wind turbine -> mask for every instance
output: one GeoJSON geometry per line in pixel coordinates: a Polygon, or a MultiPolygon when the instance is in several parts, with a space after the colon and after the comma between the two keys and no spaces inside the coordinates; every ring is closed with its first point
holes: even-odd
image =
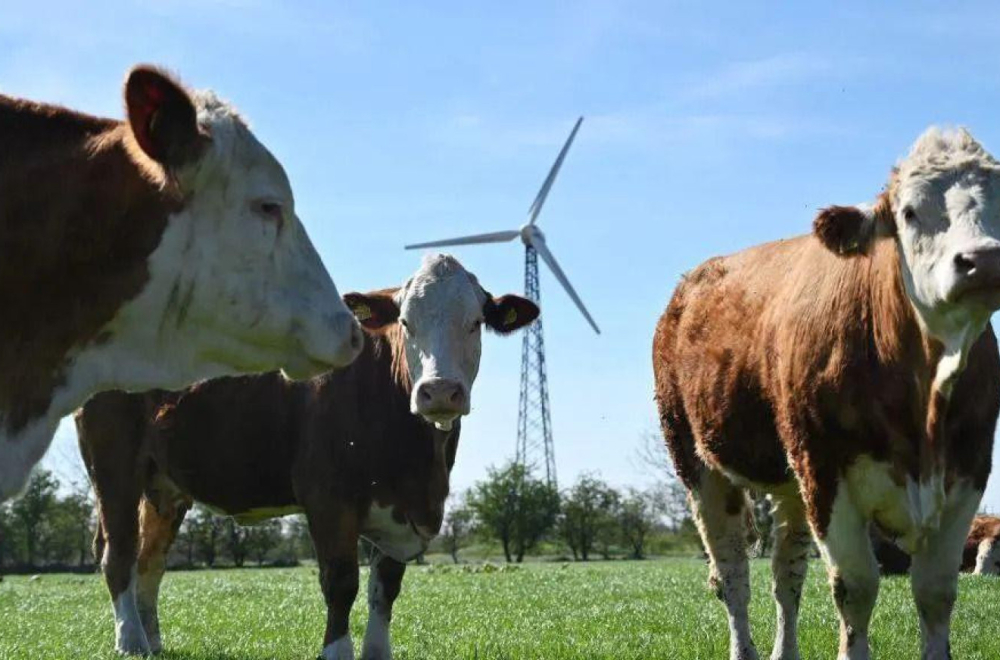
{"type": "MultiPolygon", "coordinates": [[[[527,222],[518,229],[502,231],[408,245],[405,249],[414,249],[509,242],[520,238],[525,247],[525,296],[540,303],[538,260],[539,255],[596,333],[600,335],[600,330],[548,247],[543,233],[536,222],[566,156],[583,121],[580,116],[563,146],[528,211],[527,222]]],[[[530,466],[529,455],[542,451],[547,481],[553,488],[557,487],[553,442],[552,438],[542,321],[540,317],[524,334],[522,349],[521,383],[516,454],[516,462],[525,467],[530,466]]]]}

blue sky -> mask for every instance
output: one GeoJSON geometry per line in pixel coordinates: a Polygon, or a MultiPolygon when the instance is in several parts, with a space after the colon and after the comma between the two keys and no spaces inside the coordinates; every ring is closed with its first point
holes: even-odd
{"type": "MultiPolygon", "coordinates": [[[[120,117],[120,84],[129,65],[142,61],[164,64],[194,87],[211,87],[236,104],[291,174],[299,212],[342,292],[400,284],[418,265],[419,255],[402,251],[403,243],[517,227],[575,117],[587,117],[540,220],[551,247],[605,333],[596,338],[547,272],[541,278],[558,471],[564,484],[583,471],[596,471],[616,484],[642,484],[651,478],[634,464],[635,449],[655,424],[649,354],[654,325],[681,273],[711,256],[807,230],[818,207],[871,199],[893,163],[929,123],[966,124],[987,147],[1000,152],[1000,5],[989,3],[826,3],[822,4],[651,2],[360,3],[179,0],[174,2],[47,2],[5,7],[0,29],[0,91],[120,117]]],[[[471,418],[466,422],[453,485],[462,489],[514,452],[520,339],[487,337],[471,418]]],[[[495,294],[522,289],[522,248],[516,243],[453,251],[495,294]]],[[[46,463],[69,476],[75,455],[73,434],[65,424],[46,463]]],[[[1000,488],[990,486],[985,506],[1000,510],[1000,488]]]]}

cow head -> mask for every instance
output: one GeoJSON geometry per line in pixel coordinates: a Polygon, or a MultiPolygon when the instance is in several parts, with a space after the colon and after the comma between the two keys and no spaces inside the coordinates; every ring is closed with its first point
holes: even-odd
{"type": "Polygon", "coordinates": [[[443,430],[449,430],[455,419],[470,412],[472,386],[479,370],[483,325],[500,334],[508,334],[529,324],[537,318],[540,310],[531,300],[511,294],[493,298],[455,258],[444,255],[427,257],[416,273],[401,289],[368,294],[350,293],[344,299],[365,328],[371,331],[382,331],[394,323],[399,323],[411,388],[410,399],[411,411],[443,430]]]}
{"type": "Polygon", "coordinates": [[[917,140],[907,157],[894,169],[888,188],[872,207],[830,207],[821,211],[814,224],[815,235],[830,249],[842,255],[866,254],[878,235],[895,237],[905,290],[923,325],[947,346],[955,342],[966,343],[980,334],[991,313],[1000,307],[1000,164],[964,129],[945,131],[932,127],[917,140]]]}
{"type": "Polygon", "coordinates": [[[142,66],[131,70],[125,85],[129,150],[139,167],[166,190],[174,190],[179,201],[149,262],[150,281],[131,318],[140,333],[156,329],[160,345],[168,338],[178,385],[206,376],[282,369],[294,378],[305,378],[351,362],[361,350],[360,328],[342,301],[296,213],[291,187],[282,166],[257,139],[233,108],[210,93],[190,93],[158,69],[142,66]]]}

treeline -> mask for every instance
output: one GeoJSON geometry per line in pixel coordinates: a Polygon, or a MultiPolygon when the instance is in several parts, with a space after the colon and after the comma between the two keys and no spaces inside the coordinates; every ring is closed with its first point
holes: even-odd
{"type": "MultiPolygon", "coordinates": [[[[92,551],[96,520],[94,500],[89,485],[65,490],[51,472],[40,470],[34,474],[24,494],[16,500],[0,505],[0,573],[26,573],[64,571],[94,571],[97,563],[92,551]]],[[[254,565],[296,565],[300,560],[314,556],[306,522],[301,515],[270,521],[251,527],[242,527],[230,518],[215,515],[205,507],[197,505],[187,514],[167,561],[170,566],[183,568],[254,565]]]]}
{"type": "MultiPolygon", "coordinates": [[[[532,555],[580,560],[620,558],[640,559],[652,554],[697,552],[700,546],[689,515],[684,489],[666,472],[665,480],[645,489],[612,487],[595,475],[583,475],[571,486],[560,493],[517,464],[489,470],[487,477],[451,501],[441,532],[429,552],[448,554],[457,563],[461,553],[476,560],[502,555],[509,562],[520,562],[532,555]]],[[[91,551],[97,518],[90,486],[63,489],[51,472],[37,471],[22,498],[0,505],[0,573],[95,570],[97,563],[91,551]]],[[[270,566],[289,566],[315,557],[305,518],[299,514],[246,528],[197,504],[187,515],[167,558],[171,568],[270,566]]],[[[361,547],[361,558],[367,557],[367,547],[361,547]]]]}
{"type": "Polygon", "coordinates": [[[694,526],[690,518],[685,492],[676,479],[669,478],[646,489],[616,489],[591,473],[583,475],[569,489],[559,492],[521,466],[511,463],[499,469],[490,469],[488,476],[456,499],[448,510],[438,545],[458,563],[461,549],[483,543],[497,543],[507,562],[521,562],[531,554],[562,555],[578,560],[622,558],[643,559],[653,550],[696,551],[699,547],[694,526]]]}

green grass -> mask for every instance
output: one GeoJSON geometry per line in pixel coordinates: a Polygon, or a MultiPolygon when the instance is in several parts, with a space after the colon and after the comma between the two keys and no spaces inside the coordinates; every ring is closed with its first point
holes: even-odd
{"type": "MultiPolygon", "coordinates": [[[[395,612],[393,630],[396,660],[476,659],[715,659],[727,657],[727,633],[723,608],[706,589],[706,567],[699,560],[675,560],[578,564],[533,564],[512,572],[470,572],[410,567],[395,612]]],[[[312,659],[320,652],[325,616],[314,567],[296,569],[211,571],[167,574],[160,606],[167,660],[312,659]]],[[[8,577],[0,586],[0,660],[61,658],[114,659],[110,605],[100,577],[55,575],[38,578],[8,577]]],[[[955,658],[1000,658],[1000,579],[962,576],[952,638],[955,658]]],[[[906,579],[884,579],[873,623],[873,656],[883,660],[919,657],[916,616],[906,579]]],[[[801,622],[801,647],[804,658],[835,658],[837,622],[821,565],[813,562],[804,595],[801,622]]],[[[769,653],[775,627],[766,562],[753,563],[752,627],[762,658],[769,653]]],[[[363,634],[366,615],[363,596],[357,600],[351,630],[358,645],[363,634]]]]}

